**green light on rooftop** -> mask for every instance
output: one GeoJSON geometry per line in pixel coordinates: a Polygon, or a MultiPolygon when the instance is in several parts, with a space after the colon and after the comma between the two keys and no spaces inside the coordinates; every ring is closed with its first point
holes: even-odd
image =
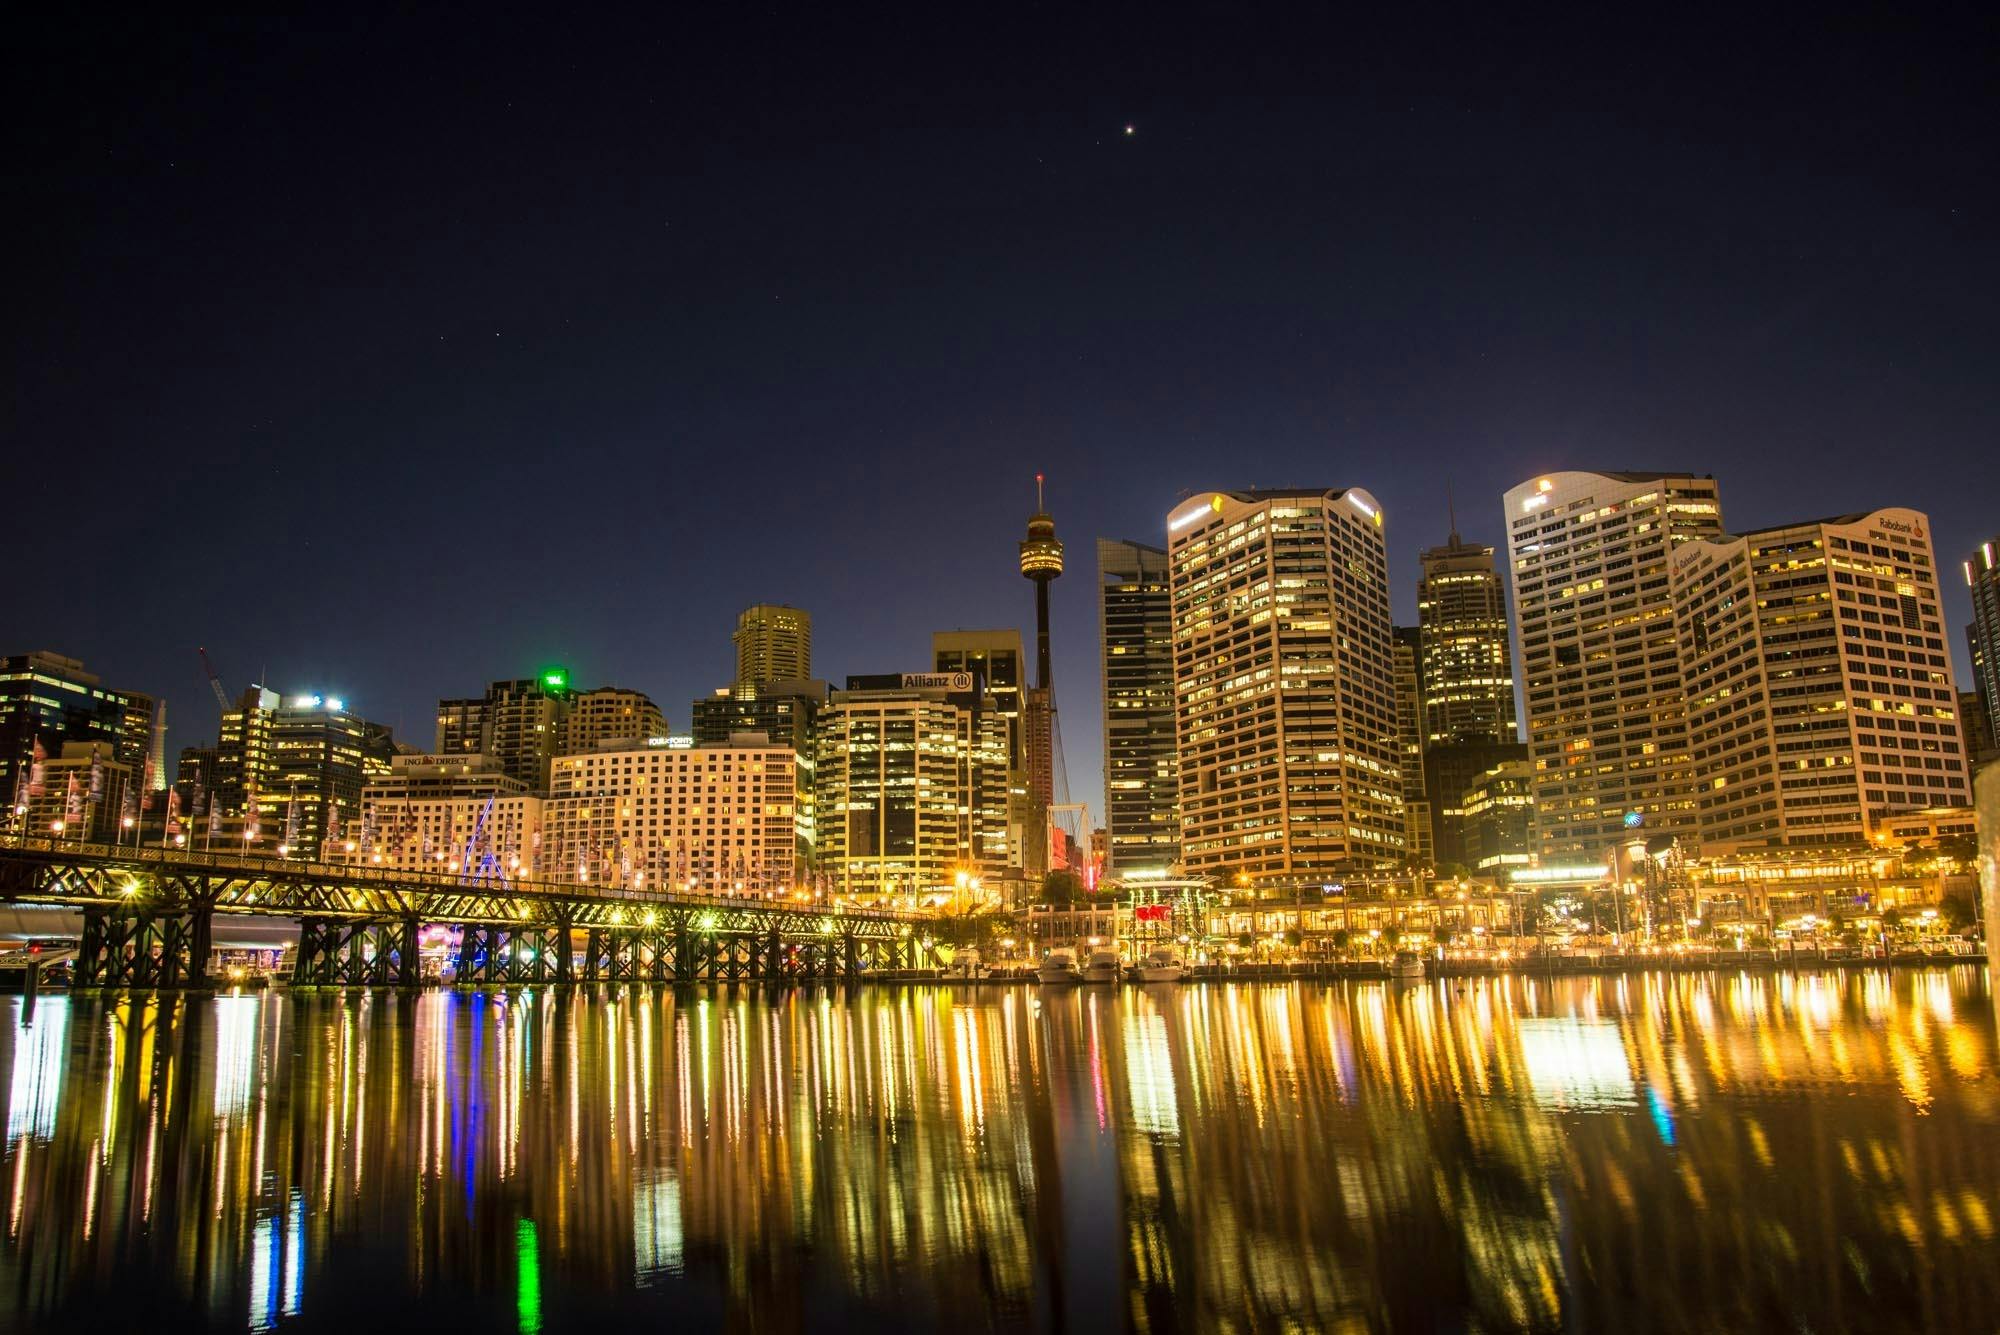
{"type": "Polygon", "coordinates": [[[545,687],[554,690],[562,690],[567,688],[568,678],[566,670],[560,669],[553,669],[545,672],[542,678],[545,687]]]}

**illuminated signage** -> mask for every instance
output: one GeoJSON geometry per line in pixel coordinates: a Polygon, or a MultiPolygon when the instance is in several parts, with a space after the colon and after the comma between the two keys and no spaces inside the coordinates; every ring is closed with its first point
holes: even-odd
{"type": "Polygon", "coordinates": [[[1209,499],[1205,506],[1193,509],[1169,522],[1168,532],[1176,532],[1213,514],[1220,513],[1224,506],[1224,497],[1220,494],[1214,494],[1209,499]]]}
{"type": "Polygon", "coordinates": [[[900,675],[902,689],[940,689],[963,692],[972,690],[974,682],[972,674],[968,672],[935,672],[931,673],[907,673],[900,675]]]}
{"type": "Polygon", "coordinates": [[[566,669],[553,669],[542,673],[542,682],[545,687],[552,690],[562,690],[567,688],[568,680],[566,669]]]}
{"type": "Polygon", "coordinates": [[[1601,865],[1579,865],[1511,869],[1508,873],[1509,882],[1550,883],[1554,882],[1602,880],[1609,874],[1608,867],[1601,865]]]}

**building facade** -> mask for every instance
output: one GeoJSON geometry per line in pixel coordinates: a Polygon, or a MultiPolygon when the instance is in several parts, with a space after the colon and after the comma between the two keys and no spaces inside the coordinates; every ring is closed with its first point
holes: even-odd
{"type": "Polygon", "coordinates": [[[745,736],[791,748],[794,758],[795,796],[800,866],[813,865],[817,823],[815,782],[817,720],[830,692],[824,680],[764,682],[750,696],[738,696],[733,688],[721,688],[714,695],[693,701],[691,734],[695,746],[739,745],[745,736]]]}
{"type": "Polygon", "coordinates": [[[736,653],[736,689],[745,694],[753,693],[760,682],[811,679],[811,614],[787,605],[759,604],[743,610],[732,638],[736,653]]]}
{"type": "Polygon", "coordinates": [[[46,757],[60,756],[67,742],[103,743],[103,754],[139,774],[154,745],[155,703],[150,696],[108,688],[79,661],[47,650],[0,657],[0,800],[14,801],[23,796],[35,746],[39,742],[46,757]]]}
{"type": "Polygon", "coordinates": [[[598,750],[559,757],[554,764],[539,865],[546,879],[718,895],[790,895],[801,876],[795,792],[795,755],[790,745],[748,740],[700,747],[682,739],[658,738],[638,745],[612,744],[598,750]]]}
{"type": "Polygon", "coordinates": [[[1989,723],[2000,718],[2000,536],[1984,543],[1960,564],[1974,614],[1965,631],[1972,668],[1970,688],[1979,694],[1989,723]]]}
{"type": "Polygon", "coordinates": [[[1204,493],[1178,505],[1167,516],[1184,868],[1257,883],[1298,885],[1351,871],[1395,868],[1406,858],[1386,555],[1380,505],[1364,490],[1204,493]]]}
{"type": "Polygon", "coordinates": [[[1601,857],[1636,829],[1692,837],[1697,824],[1668,565],[1677,547],[1722,533],[1718,488],[1712,478],[1681,474],[1579,472],[1545,474],[1513,488],[1504,496],[1518,676],[1523,683],[1540,852],[1558,859],[1601,857]]]}
{"type": "Polygon", "coordinates": [[[504,772],[519,780],[529,792],[547,793],[552,761],[566,740],[571,693],[567,671],[558,667],[533,678],[491,682],[481,697],[440,700],[434,752],[441,755],[487,755],[499,762],[504,772]]]}
{"type": "Polygon", "coordinates": [[[571,697],[559,754],[576,754],[591,751],[613,742],[643,743],[651,738],[664,737],[668,730],[664,713],[644,693],[615,687],[603,687],[576,693],[571,697]]]}
{"type": "Polygon", "coordinates": [[[934,631],[932,638],[932,668],[937,674],[964,673],[972,677],[976,707],[995,713],[1005,726],[1008,765],[1007,864],[1022,879],[1037,879],[1049,868],[1049,806],[1053,793],[1052,769],[1038,762],[1046,755],[1037,747],[1050,745],[1048,732],[1053,720],[1043,707],[1048,696],[1028,684],[1023,642],[1017,629],[934,631]],[[1038,789],[1037,776],[1050,777],[1047,790],[1038,789]]]}
{"type": "Polygon", "coordinates": [[[1008,760],[1005,722],[989,702],[982,701],[970,681],[938,682],[934,673],[914,677],[849,677],[846,690],[833,691],[820,720],[817,763],[818,859],[824,881],[834,893],[846,896],[913,896],[952,884],[959,872],[1000,882],[1008,872],[1008,760]]]}
{"type": "Polygon", "coordinates": [[[135,841],[138,774],[117,758],[109,741],[67,741],[43,760],[41,784],[26,786],[15,805],[13,830],[40,836],[107,844],[135,841]]]}
{"type": "Polygon", "coordinates": [[[1455,531],[1447,544],[1422,551],[1418,599],[1423,725],[1426,745],[1472,740],[1510,743],[1518,740],[1515,694],[1505,592],[1489,546],[1465,543],[1455,531]]]}
{"type": "Polygon", "coordinates": [[[1420,674],[1421,633],[1418,627],[1394,627],[1395,684],[1398,730],[1398,748],[1405,816],[1406,860],[1414,868],[1433,866],[1436,856],[1433,842],[1431,805],[1425,787],[1425,713],[1420,674]]]}
{"type": "Polygon", "coordinates": [[[1481,877],[1500,879],[1512,868],[1530,866],[1533,860],[1533,767],[1526,759],[1501,763],[1476,775],[1459,798],[1465,866],[1481,877]]]}
{"type": "Polygon", "coordinates": [[[538,864],[542,841],[543,801],[495,757],[459,752],[447,754],[397,755],[390,760],[387,773],[370,778],[363,788],[360,820],[346,832],[331,858],[360,864],[496,880],[539,880],[538,864]]]}
{"type": "MultiPolygon", "coordinates": [[[[347,836],[349,823],[360,818],[363,788],[369,781],[387,775],[395,749],[388,727],[356,716],[337,698],[308,694],[283,699],[264,713],[252,735],[265,747],[255,796],[245,802],[243,814],[256,823],[260,845],[274,845],[281,855],[301,859],[329,858],[347,836]]],[[[228,766],[227,745],[221,764],[228,766]]]]}
{"type": "Polygon", "coordinates": [[[1681,545],[1671,567],[1701,846],[1706,856],[1793,846],[1864,845],[1895,811],[1970,804],[1969,776],[1927,518],[1915,510],[1885,509],[1681,545]]]}
{"type": "Polygon", "coordinates": [[[1174,680],[1172,603],[1166,551],[1135,542],[1100,539],[1097,544],[1100,652],[1104,692],[1105,875],[1171,870],[1179,861],[1180,843],[1174,680]]]}

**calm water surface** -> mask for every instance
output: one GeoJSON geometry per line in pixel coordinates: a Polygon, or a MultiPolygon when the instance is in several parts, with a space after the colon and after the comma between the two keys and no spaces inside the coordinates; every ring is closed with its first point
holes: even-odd
{"type": "Polygon", "coordinates": [[[29,1019],[16,998],[0,1004],[0,1096],[5,1096],[0,1321],[19,1329],[893,1330],[1742,1329],[2000,1329],[2000,1077],[1984,970],[1934,971],[1374,985],[1215,985],[1039,994],[1017,989],[312,995],[143,1000],[41,999],[29,1019]]]}

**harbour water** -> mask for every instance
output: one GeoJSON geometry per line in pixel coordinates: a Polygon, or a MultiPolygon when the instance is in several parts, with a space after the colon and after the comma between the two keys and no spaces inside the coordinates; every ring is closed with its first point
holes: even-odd
{"type": "Polygon", "coordinates": [[[2000,1318],[2000,1073],[1985,969],[1365,983],[1208,984],[1147,988],[653,989],[102,998],[0,1002],[0,1080],[7,1138],[0,1166],[0,1323],[14,1329],[870,1330],[1993,1330],[2000,1318]]]}

